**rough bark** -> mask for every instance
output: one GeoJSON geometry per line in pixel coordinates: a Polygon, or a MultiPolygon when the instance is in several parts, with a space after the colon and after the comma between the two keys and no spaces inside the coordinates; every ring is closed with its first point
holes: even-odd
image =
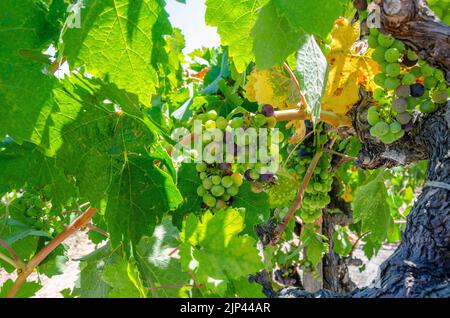
{"type": "MultiPolygon", "coordinates": [[[[427,116],[416,116],[414,129],[406,134],[401,140],[391,145],[383,145],[370,137],[365,117],[371,97],[363,95],[361,103],[352,111],[353,125],[364,146],[358,158],[357,164],[364,169],[372,169],[383,166],[390,167],[407,164],[422,159],[428,159],[427,182],[423,189],[407,219],[407,224],[400,246],[381,266],[379,276],[370,287],[355,291],[350,294],[338,294],[325,289],[311,294],[293,287],[279,292],[279,297],[298,297],[302,298],[321,297],[450,297],[450,137],[450,104],[427,116]]],[[[381,4],[381,30],[402,40],[417,51],[428,62],[444,71],[449,82],[450,80],[450,27],[439,22],[428,8],[424,0],[383,0],[381,4]]]]}

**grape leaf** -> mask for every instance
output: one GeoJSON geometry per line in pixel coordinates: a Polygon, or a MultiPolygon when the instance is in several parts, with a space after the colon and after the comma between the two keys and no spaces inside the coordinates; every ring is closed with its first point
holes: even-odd
{"type": "Polygon", "coordinates": [[[386,187],[384,183],[384,172],[382,171],[376,173],[371,180],[367,183],[358,187],[355,192],[355,196],[352,204],[354,221],[357,222],[361,221],[361,232],[369,232],[370,240],[376,242],[382,242],[386,237],[391,218],[389,206],[387,202],[388,198],[388,195],[386,187]]]}
{"type": "MultiPolygon", "coordinates": [[[[28,298],[33,296],[43,287],[37,282],[31,282],[25,281],[21,286],[19,290],[15,296],[15,298],[28,298]]],[[[8,292],[11,288],[13,284],[13,280],[9,279],[0,286],[0,298],[5,298],[8,292]]]]}
{"type": "Polygon", "coordinates": [[[137,268],[132,259],[128,261],[122,258],[116,258],[113,262],[106,264],[102,272],[101,277],[111,288],[108,294],[108,297],[113,298],[146,298],[147,291],[143,285],[137,268]]]}
{"type": "Polygon", "coordinates": [[[183,269],[193,271],[198,282],[203,284],[206,288],[214,293],[222,296],[226,294],[230,279],[237,279],[246,277],[251,273],[256,272],[262,268],[262,263],[258,255],[258,251],[256,248],[256,240],[246,235],[245,236],[239,235],[244,228],[244,218],[238,210],[230,208],[216,212],[213,216],[209,211],[199,220],[194,214],[190,214],[184,223],[181,238],[183,242],[180,253],[182,260],[183,269]]]}
{"type": "Polygon", "coordinates": [[[303,29],[305,33],[317,35],[325,39],[330,31],[336,18],[344,14],[344,7],[347,3],[347,0],[274,0],[278,7],[280,15],[284,15],[293,29],[303,29]]]}
{"type": "Polygon", "coordinates": [[[143,237],[138,245],[136,249],[136,259],[145,284],[143,285],[155,288],[150,290],[151,295],[156,298],[161,297],[178,297],[182,285],[189,284],[190,276],[182,271],[180,259],[174,251],[180,244],[179,237],[179,231],[172,224],[170,218],[164,218],[161,224],[156,227],[152,237],[143,237]],[[170,287],[171,286],[181,286],[176,288],[170,287]]]}
{"type": "Polygon", "coordinates": [[[288,56],[299,48],[303,31],[292,27],[284,16],[280,15],[278,11],[278,7],[276,1],[271,1],[261,9],[251,33],[254,39],[253,50],[256,60],[256,64],[259,68],[264,69],[269,68],[275,65],[282,65],[288,56]]]}
{"type": "Polygon", "coordinates": [[[297,71],[300,73],[303,85],[302,90],[303,91],[308,103],[308,112],[311,113],[313,122],[317,122],[320,114],[322,97],[326,86],[328,69],[328,64],[321,50],[313,36],[304,36],[302,45],[297,54],[297,71]]]}
{"type": "Polygon", "coordinates": [[[64,54],[67,58],[70,65],[73,69],[84,65],[87,72],[93,75],[115,83],[118,87],[138,95],[141,102],[149,107],[151,94],[156,92],[158,77],[151,61],[158,56],[152,56],[153,42],[160,36],[158,32],[166,32],[165,24],[167,19],[158,19],[164,13],[163,1],[158,0],[129,1],[125,0],[88,0],[83,2],[84,7],[81,11],[81,28],[71,28],[66,31],[64,37],[64,54]]]}
{"type": "Polygon", "coordinates": [[[205,18],[207,24],[218,28],[218,32],[221,38],[222,45],[229,47],[229,54],[235,65],[238,72],[243,72],[246,68],[248,63],[255,59],[252,50],[252,40],[249,35],[255,23],[258,11],[268,0],[231,0],[227,1],[207,0],[206,3],[207,6],[205,18]]]}

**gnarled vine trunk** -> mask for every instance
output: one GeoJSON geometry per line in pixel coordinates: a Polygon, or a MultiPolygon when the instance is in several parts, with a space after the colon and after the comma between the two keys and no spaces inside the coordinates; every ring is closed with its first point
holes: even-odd
{"type": "MultiPolygon", "coordinates": [[[[367,109],[370,104],[370,97],[364,95],[361,103],[352,111],[353,125],[364,145],[357,162],[358,167],[365,169],[373,169],[383,166],[390,167],[407,164],[423,159],[428,159],[427,182],[423,189],[407,219],[407,224],[400,246],[380,267],[380,273],[372,286],[349,293],[343,296],[325,289],[311,294],[295,288],[285,289],[278,294],[282,297],[450,297],[450,118],[450,104],[428,116],[419,116],[416,120],[415,127],[400,140],[392,145],[383,145],[370,136],[366,120],[367,109]]],[[[388,33],[402,40],[415,50],[432,65],[445,71],[447,81],[450,81],[450,27],[439,22],[426,5],[425,0],[383,0],[381,4],[381,31],[388,33]]]]}

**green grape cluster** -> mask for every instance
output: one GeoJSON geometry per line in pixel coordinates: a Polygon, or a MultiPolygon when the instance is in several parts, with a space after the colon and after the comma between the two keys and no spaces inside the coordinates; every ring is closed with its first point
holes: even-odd
{"type": "MultiPolygon", "coordinates": [[[[322,210],[324,208],[330,203],[330,198],[328,194],[331,189],[333,179],[333,175],[330,170],[331,164],[331,156],[327,154],[323,154],[319,161],[307,186],[305,192],[300,210],[300,216],[305,223],[312,223],[321,216],[322,210]]],[[[297,155],[290,165],[290,172],[298,175],[300,181],[304,179],[308,168],[312,160],[315,148],[302,145],[297,151],[297,155]]]]}
{"type": "MultiPolygon", "coordinates": [[[[247,160],[243,163],[237,163],[236,158],[241,150],[245,151],[247,157],[250,153],[250,147],[255,147],[259,146],[251,143],[250,137],[238,138],[238,135],[233,135],[231,130],[241,128],[245,130],[251,127],[256,128],[273,128],[276,123],[273,107],[269,105],[264,105],[259,113],[253,114],[248,112],[244,113],[242,117],[236,117],[230,120],[218,115],[215,110],[208,111],[197,115],[195,119],[201,119],[204,130],[202,136],[202,144],[204,148],[217,141],[214,136],[208,133],[208,129],[218,129],[223,133],[223,138],[218,142],[222,143],[224,153],[220,157],[226,161],[220,163],[210,162],[201,162],[196,164],[196,168],[202,183],[197,189],[197,194],[203,198],[203,208],[220,209],[232,204],[233,198],[238,194],[244,178],[251,183],[251,190],[255,193],[263,192],[267,186],[272,185],[276,179],[275,175],[271,173],[263,173],[263,167],[267,165],[260,162],[252,163],[247,160]],[[234,137],[230,144],[230,139],[234,137]]],[[[271,145],[267,151],[270,156],[279,150],[271,145]]],[[[211,147],[209,152],[214,152],[217,148],[211,147]]],[[[269,130],[268,141],[269,145],[271,136],[269,130]]],[[[285,137],[278,135],[279,141],[285,137]]]]}
{"type": "Polygon", "coordinates": [[[429,6],[433,11],[438,18],[440,18],[443,23],[450,25],[450,0],[428,0],[427,2],[429,6]]]}
{"type": "Polygon", "coordinates": [[[381,72],[374,77],[374,81],[378,86],[373,93],[373,98],[379,103],[378,107],[370,107],[367,113],[367,120],[371,127],[370,132],[372,136],[377,138],[386,144],[391,144],[404,136],[405,132],[410,130],[413,125],[413,111],[418,110],[424,113],[431,113],[447,103],[450,91],[445,81],[445,77],[442,71],[432,67],[418,57],[416,53],[406,47],[403,42],[395,39],[391,36],[381,33],[377,29],[371,28],[368,40],[369,46],[374,49],[372,57],[380,66],[381,72]]]}

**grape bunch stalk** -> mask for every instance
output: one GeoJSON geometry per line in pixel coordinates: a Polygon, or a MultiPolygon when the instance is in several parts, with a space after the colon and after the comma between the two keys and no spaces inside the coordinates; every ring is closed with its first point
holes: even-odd
{"type": "Polygon", "coordinates": [[[414,51],[408,49],[402,41],[395,39],[389,35],[381,33],[376,29],[372,27],[368,41],[369,47],[373,49],[372,57],[380,66],[381,72],[374,77],[374,81],[378,86],[373,92],[373,97],[379,105],[370,107],[367,114],[367,121],[371,125],[370,134],[385,144],[390,144],[402,138],[406,132],[412,129],[414,113],[418,111],[425,113],[431,113],[447,103],[450,90],[445,81],[444,73],[440,70],[432,67],[418,56],[414,51]]]}

